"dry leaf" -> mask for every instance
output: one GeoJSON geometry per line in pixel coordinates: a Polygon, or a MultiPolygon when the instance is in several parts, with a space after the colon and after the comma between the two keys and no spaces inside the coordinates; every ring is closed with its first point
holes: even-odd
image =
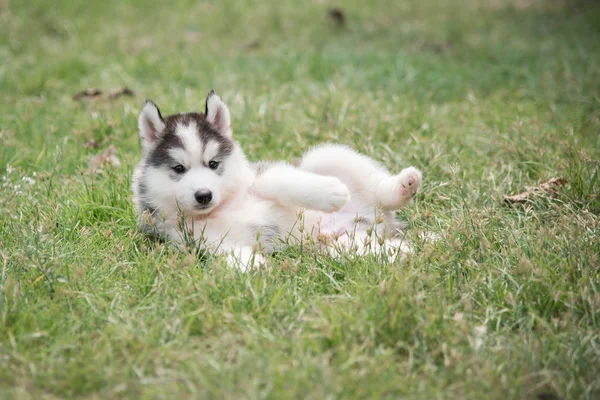
{"type": "Polygon", "coordinates": [[[95,98],[99,97],[102,93],[103,92],[99,89],[95,88],[92,88],[85,90],[76,94],[73,96],[73,100],[82,100],[86,98],[95,98]]]}
{"type": "Polygon", "coordinates": [[[346,22],[346,19],[344,14],[342,10],[338,8],[333,8],[328,11],[328,16],[337,26],[341,27],[345,26],[346,22]]]}
{"type": "Polygon", "coordinates": [[[99,148],[99,144],[97,140],[93,138],[84,143],[83,146],[90,149],[95,149],[99,148]]]}
{"type": "Polygon", "coordinates": [[[246,49],[249,50],[255,50],[260,48],[261,47],[261,43],[259,40],[255,40],[250,42],[246,45],[246,49]]]}
{"type": "MultiPolygon", "coordinates": [[[[74,95],[73,99],[79,101],[88,98],[93,98],[95,99],[101,97],[103,93],[101,89],[95,88],[90,88],[74,95]]],[[[116,88],[109,91],[107,95],[109,99],[115,99],[121,96],[133,96],[134,92],[130,89],[126,87],[121,88],[116,88]]]]}
{"type": "Polygon", "coordinates": [[[544,194],[548,194],[553,197],[557,197],[558,193],[555,189],[556,187],[565,185],[567,183],[566,179],[562,178],[553,178],[546,182],[536,187],[531,187],[526,191],[522,193],[515,195],[510,196],[504,195],[504,203],[506,204],[525,203],[534,196],[544,194]]]}
{"type": "Polygon", "coordinates": [[[92,173],[98,171],[101,167],[107,163],[111,164],[115,167],[119,167],[121,164],[119,160],[116,155],[116,149],[114,145],[110,145],[102,152],[91,158],[88,164],[88,172],[92,173]]]}
{"type": "Polygon", "coordinates": [[[435,53],[446,53],[451,49],[451,45],[445,42],[422,41],[416,45],[417,49],[421,51],[429,51],[435,53]]]}
{"type": "Polygon", "coordinates": [[[133,96],[134,92],[130,89],[126,87],[122,88],[110,89],[108,96],[110,99],[114,99],[119,97],[122,96],[133,96]]]}

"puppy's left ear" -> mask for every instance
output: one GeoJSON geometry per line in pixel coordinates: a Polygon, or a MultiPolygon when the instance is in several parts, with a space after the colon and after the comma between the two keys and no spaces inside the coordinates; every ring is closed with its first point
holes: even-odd
{"type": "Polygon", "coordinates": [[[149,150],[153,148],[162,134],[165,127],[165,123],[158,107],[150,100],[146,100],[143,108],[138,118],[138,124],[140,137],[142,138],[142,145],[145,150],[149,150]]]}
{"type": "Polygon", "coordinates": [[[224,136],[230,138],[232,137],[230,114],[228,108],[218,95],[212,90],[210,91],[206,99],[205,118],[206,116],[207,121],[214,125],[218,132],[224,136]]]}

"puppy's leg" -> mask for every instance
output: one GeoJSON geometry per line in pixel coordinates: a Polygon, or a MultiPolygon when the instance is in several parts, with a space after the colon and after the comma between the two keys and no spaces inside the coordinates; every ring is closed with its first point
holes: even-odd
{"type": "Polygon", "coordinates": [[[372,254],[386,257],[388,261],[394,261],[403,258],[412,252],[409,242],[399,238],[387,239],[373,233],[369,233],[365,231],[358,230],[347,235],[340,237],[336,242],[332,243],[332,247],[333,251],[330,250],[330,254],[343,254],[361,257],[372,254]]]}
{"type": "Polygon", "coordinates": [[[338,178],[330,176],[323,176],[300,170],[285,164],[278,164],[271,167],[257,177],[252,189],[260,196],[274,200],[287,207],[298,207],[330,213],[340,209],[350,200],[350,194],[348,188],[338,178]]]}
{"type": "Polygon", "coordinates": [[[376,190],[376,196],[382,208],[388,210],[394,210],[411,202],[421,185],[422,181],[422,173],[414,167],[409,167],[404,169],[397,175],[388,177],[380,182],[376,190]]]}
{"type": "Polygon", "coordinates": [[[384,167],[370,157],[360,154],[345,146],[333,144],[328,144],[314,148],[305,154],[299,168],[316,174],[334,176],[342,180],[350,189],[352,194],[356,194],[370,204],[378,205],[387,210],[393,210],[408,203],[415,195],[422,181],[422,175],[415,167],[405,168],[400,174],[394,176],[384,167]]]}
{"type": "Polygon", "coordinates": [[[334,144],[325,144],[312,149],[303,155],[299,169],[321,175],[328,176],[334,176],[340,179],[351,189],[352,193],[357,192],[367,197],[366,200],[375,200],[373,195],[379,182],[390,176],[389,172],[382,166],[374,160],[364,155],[358,153],[346,146],[334,144]]]}

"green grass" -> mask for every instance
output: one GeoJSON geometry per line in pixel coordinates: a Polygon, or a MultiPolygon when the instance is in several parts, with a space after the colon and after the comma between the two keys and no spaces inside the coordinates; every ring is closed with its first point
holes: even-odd
{"type": "Polygon", "coordinates": [[[248,1],[2,1],[0,5],[0,398],[231,398],[600,399],[600,4],[592,1],[541,0],[437,1],[248,1]],[[414,204],[399,213],[410,222],[409,236],[416,240],[416,253],[401,264],[380,264],[372,258],[336,261],[305,250],[292,249],[271,260],[270,269],[244,274],[224,268],[220,259],[204,262],[149,240],[139,232],[130,199],[131,170],[141,155],[136,128],[137,114],[146,96],[156,101],[164,114],[203,109],[205,94],[214,87],[230,106],[236,136],[251,159],[291,159],[315,143],[339,140],[381,160],[394,171],[413,164],[424,171],[424,188],[414,204]],[[522,207],[502,207],[502,195],[518,193],[554,176],[568,179],[557,198],[541,195],[522,207]],[[75,102],[71,95],[90,87],[109,88],[129,86],[136,96],[75,102]],[[89,158],[113,144],[123,165],[87,174],[89,158]],[[343,8],[348,26],[339,29],[325,16],[332,5],[343,8]],[[422,232],[435,232],[440,238],[432,243],[417,239],[422,232]],[[100,144],[97,150],[83,146],[93,138],[100,144]]]}

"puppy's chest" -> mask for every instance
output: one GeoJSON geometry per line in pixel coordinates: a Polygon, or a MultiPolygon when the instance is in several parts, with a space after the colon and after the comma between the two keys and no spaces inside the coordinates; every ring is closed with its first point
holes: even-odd
{"type": "Polygon", "coordinates": [[[268,248],[272,247],[279,237],[283,235],[285,230],[282,224],[282,218],[274,207],[268,202],[253,201],[236,204],[220,212],[216,218],[194,221],[194,235],[198,238],[202,237],[210,246],[220,243],[252,246],[259,243],[268,248]]]}

